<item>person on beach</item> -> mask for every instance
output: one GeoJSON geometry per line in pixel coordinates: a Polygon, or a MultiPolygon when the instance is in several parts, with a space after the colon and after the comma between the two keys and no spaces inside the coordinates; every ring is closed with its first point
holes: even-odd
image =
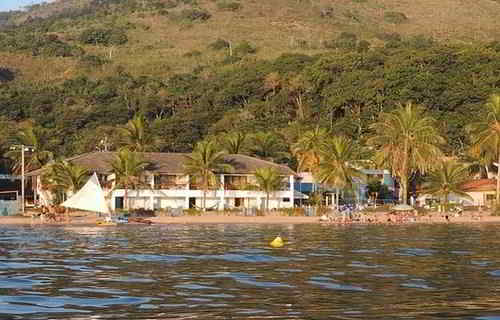
{"type": "Polygon", "coordinates": [[[39,216],[40,216],[40,220],[43,224],[45,222],[46,216],[48,212],[48,208],[44,205],[42,205],[41,210],[41,212],[39,216]]]}

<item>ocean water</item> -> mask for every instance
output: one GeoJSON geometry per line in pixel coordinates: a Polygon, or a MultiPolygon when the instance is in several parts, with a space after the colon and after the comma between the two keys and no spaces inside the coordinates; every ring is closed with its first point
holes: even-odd
{"type": "Polygon", "coordinates": [[[474,319],[491,320],[500,319],[500,225],[490,224],[459,225],[349,226],[345,227],[312,225],[215,225],[169,225],[101,227],[0,227],[0,299],[0,319],[276,319],[474,319]],[[267,245],[279,233],[286,241],[284,248],[274,249],[267,245]]]}

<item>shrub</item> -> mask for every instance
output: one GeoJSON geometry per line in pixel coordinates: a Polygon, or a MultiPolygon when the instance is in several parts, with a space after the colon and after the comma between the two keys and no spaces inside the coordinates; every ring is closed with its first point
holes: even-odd
{"type": "Polygon", "coordinates": [[[52,43],[47,43],[38,47],[34,49],[33,50],[33,55],[40,55],[60,57],[68,57],[73,56],[73,48],[69,45],[65,43],[61,42],[50,42],[52,43]]]}
{"type": "Polygon", "coordinates": [[[389,23],[398,24],[404,23],[408,20],[407,16],[403,13],[399,12],[389,11],[384,13],[384,20],[389,23]]]}
{"type": "Polygon", "coordinates": [[[257,50],[256,48],[247,41],[243,41],[234,48],[234,53],[237,55],[241,55],[239,56],[250,54],[255,54],[257,50]]]}
{"type": "Polygon", "coordinates": [[[348,19],[352,20],[356,22],[361,22],[361,19],[359,13],[358,14],[357,10],[345,10],[347,11],[343,12],[343,16],[348,19]]]}
{"type": "Polygon", "coordinates": [[[340,40],[355,41],[353,42],[357,41],[357,37],[356,34],[349,32],[343,32],[339,35],[338,39],[340,40]]]}
{"type": "Polygon", "coordinates": [[[221,39],[217,39],[217,40],[209,44],[208,47],[213,50],[221,50],[226,49],[230,47],[230,43],[228,41],[221,39]]]}
{"type": "Polygon", "coordinates": [[[125,43],[129,40],[128,39],[127,35],[123,31],[115,29],[109,34],[109,39],[108,41],[110,45],[120,45],[125,43]]]}
{"type": "Polygon", "coordinates": [[[389,49],[393,49],[400,48],[403,46],[403,42],[399,41],[396,41],[393,40],[386,42],[384,47],[389,49]]]}
{"type": "Polygon", "coordinates": [[[377,33],[375,37],[380,40],[388,42],[391,41],[401,41],[402,39],[401,35],[395,32],[393,33],[377,33]]]}
{"type": "Polygon", "coordinates": [[[193,69],[193,74],[198,74],[202,73],[206,68],[207,70],[207,66],[199,65],[194,68],[193,69]]]}
{"type": "Polygon", "coordinates": [[[305,209],[303,208],[281,208],[283,209],[279,209],[281,213],[281,215],[286,216],[305,216],[305,209]]]}
{"type": "Polygon", "coordinates": [[[434,40],[432,37],[428,37],[424,35],[416,35],[418,36],[411,37],[407,40],[404,43],[408,46],[417,49],[421,49],[428,48],[434,45],[434,40]]]}
{"type": "Polygon", "coordinates": [[[198,4],[197,0],[181,0],[179,1],[185,5],[197,6],[198,4]]]}
{"type": "Polygon", "coordinates": [[[64,57],[77,56],[83,54],[83,50],[81,48],[73,46],[60,40],[56,35],[50,34],[40,34],[21,32],[20,33],[0,34],[0,50],[15,51],[28,51],[35,55],[53,56],[64,57]]]}
{"type": "Polygon", "coordinates": [[[337,39],[328,41],[325,41],[324,44],[325,48],[334,49],[355,49],[357,45],[357,37],[355,34],[348,32],[342,32],[337,39]]]}
{"type": "Polygon", "coordinates": [[[492,210],[491,215],[494,216],[500,216],[500,206],[498,205],[497,205],[493,207],[492,210]]]}
{"type": "Polygon", "coordinates": [[[177,1],[171,0],[164,3],[164,8],[169,9],[171,9],[177,7],[177,1]]]}
{"type": "Polygon", "coordinates": [[[189,216],[200,216],[204,213],[202,212],[204,211],[192,208],[188,209],[185,209],[183,210],[185,214],[187,214],[189,216]]]}
{"type": "Polygon", "coordinates": [[[181,11],[180,16],[181,19],[193,22],[196,21],[204,21],[208,20],[211,16],[212,15],[208,12],[204,10],[196,9],[185,9],[181,11]]]}
{"type": "Polygon", "coordinates": [[[6,82],[11,81],[15,79],[15,73],[11,70],[7,68],[1,67],[0,68],[0,83],[2,82],[6,82]]]}
{"type": "Polygon", "coordinates": [[[223,59],[221,63],[224,65],[232,64],[241,61],[241,57],[236,56],[232,55],[234,56],[228,56],[223,59]]]}
{"type": "Polygon", "coordinates": [[[162,2],[153,2],[151,5],[153,9],[160,10],[165,8],[166,6],[166,4],[162,2]]]}
{"type": "Polygon", "coordinates": [[[330,6],[326,6],[328,7],[322,7],[320,10],[320,16],[323,18],[328,18],[333,17],[334,13],[334,11],[332,7],[330,6]]]}
{"type": "Polygon", "coordinates": [[[369,51],[371,44],[366,40],[362,40],[358,42],[357,47],[357,51],[360,52],[365,52],[369,51]]]}
{"type": "Polygon", "coordinates": [[[500,52],[500,42],[496,40],[493,41],[488,43],[486,47],[495,51],[496,52],[500,52]]]}
{"type": "Polygon", "coordinates": [[[90,69],[99,67],[109,62],[108,60],[98,56],[94,55],[86,55],[82,57],[81,58],[79,62],[79,66],[85,68],[90,69]]]}
{"type": "Polygon", "coordinates": [[[92,44],[96,45],[98,44],[107,46],[112,45],[120,45],[126,43],[128,40],[127,35],[122,30],[118,29],[107,29],[95,28],[91,28],[82,32],[79,38],[80,41],[85,44],[92,44]]]}
{"type": "Polygon", "coordinates": [[[202,53],[198,50],[194,50],[187,52],[182,56],[186,57],[198,57],[202,55],[202,53]]]}
{"type": "Polygon", "coordinates": [[[219,10],[226,11],[236,11],[240,9],[241,9],[241,4],[237,2],[233,2],[224,0],[222,1],[218,1],[217,3],[217,7],[219,10]]]}

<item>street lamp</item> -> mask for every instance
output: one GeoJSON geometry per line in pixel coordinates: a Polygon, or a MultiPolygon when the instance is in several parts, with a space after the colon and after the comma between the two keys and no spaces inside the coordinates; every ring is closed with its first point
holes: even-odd
{"type": "Polygon", "coordinates": [[[24,173],[25,167],[24,162],[25,164],[24,155],[25,151],[34,151],[35,148],[32,146],[27,146],[23,144],[21,145],[14,145],[9,148],[12,150],[17,150],[21,149],[21,211],[24,216],[25,208],[25,197],[24,192],[25,194],[24,181],[24,173]]]}

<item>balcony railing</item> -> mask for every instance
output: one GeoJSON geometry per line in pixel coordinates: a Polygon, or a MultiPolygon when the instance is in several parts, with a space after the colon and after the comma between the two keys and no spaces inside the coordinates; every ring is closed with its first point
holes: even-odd
{"type": "Polygon", "coordinates": [[[187,183],[159,183],[154,185],[154,189],[157,190],[179,190],[186,189],[187,185],[187,183]]]}
{"type": "Polygon", "coordinates": [[[229,183],[225,183],[224,185],[224,189],[227,190],[253,190],[256,188],[248,184],[241,184],[229,183]]]}

